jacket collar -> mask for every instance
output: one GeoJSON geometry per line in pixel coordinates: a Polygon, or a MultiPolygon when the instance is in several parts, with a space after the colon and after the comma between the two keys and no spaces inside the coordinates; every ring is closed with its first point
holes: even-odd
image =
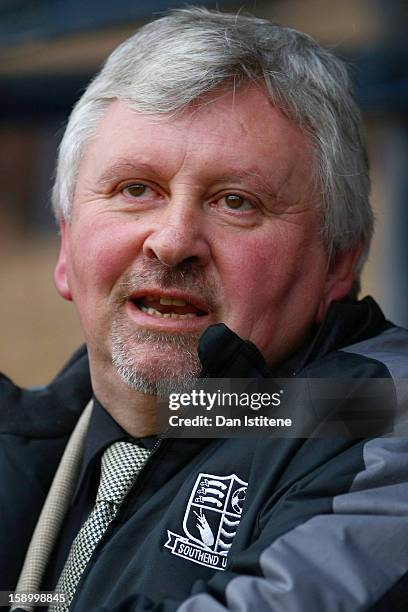
{"type": "Polygon", "coordinates": [[[331,352],[378,334],[391,325],[385,319],[379,307],[371,297],[367,297],[361,301],[351,301],[333,302],[330,306],[325,318],[320,326],[311,331],[307,339],[287,360],[270,371],[261,353],[253,343],[243,340],[223,324],[217,324],[209,327],[200,338],[198,352],[203,367],[201,378],[223,378],[291,377],[296,375],[307,365],[331,352]]]}

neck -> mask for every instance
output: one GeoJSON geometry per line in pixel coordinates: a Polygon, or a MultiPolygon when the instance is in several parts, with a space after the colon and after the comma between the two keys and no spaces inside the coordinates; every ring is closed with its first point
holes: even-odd
{"type": "Polygon", "coordinates": [[[113,370],[99,372],[97,368],[91,368],[91,378],[93,390],[98,399],[116,422],[131,436],[137,438],[149,436],[157,433],[157,398],[153,395],[148,395],[141,392],[133,390],[126,385],[113,370]]]}

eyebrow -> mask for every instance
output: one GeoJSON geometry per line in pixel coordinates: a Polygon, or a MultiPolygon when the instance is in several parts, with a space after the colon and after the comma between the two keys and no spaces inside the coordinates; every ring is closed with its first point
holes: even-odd
{"type": "Polygon", "coordinates": [[[98,185],[102,185],[109,184],[116,180],[120,178],[125,174],[131,174],[143,172],[145,169],[152,173],[153,169],[149,164],[143,163],[134,163],[127,160],[119,160],[113,164],[109,166],[97,177],[96,181],[98,185]]]}
{"type": "Polygon", "coordinates": [[[271,197],[276,197],[278,190],[276,184],[274,184],[270,177],[263,177],[256,171],[242,170],[236,177],[232,176],[226,176],[227,180],[231,179],[233,180],[235,179],[248,181],[257,196],[258,195],[265,194],[271,197]],[[259,190],[260,193],[258,193],[254,190],[259,190]]]}

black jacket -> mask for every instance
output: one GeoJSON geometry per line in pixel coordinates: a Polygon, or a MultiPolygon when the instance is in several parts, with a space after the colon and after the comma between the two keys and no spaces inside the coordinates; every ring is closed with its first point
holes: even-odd
{"type": "MultiPolygon", "coordinates": [[[[329,438],[167,439],[160,442],[141,472],[131,492],[96,549],[81,581],[71,607],[75,612],[127,612],[134,610],[197,612],[220,612],[224,610],[288,612],[385,611],[408,610],[405,579],[408,569],[408,439],[401,437],[364,438],[334,437],[329,438]],[[219,511],[209,508],[202,496],[211,496],[222,500],[219,511]],[[201,513],[201,527],[215,535],[213,544],[197,526],[201,513]]],[[[24,392],[3,376],[0,380],[1,405],[0,418],[0,591],[14,588],[27,546],[15,550],[15,531],[20,530],[27,545],[72,427],[91,394],[84,349],[77,354],[47,389],[24,392]]],[[[255,348],[224,330],[212,330],[199,346],[206,376],[306,376],[314,378],[381,378],[390,380],[392,409],[399,413],[404,407],[408,366],[408,332],[387,323],[372,299],[364,302],[332,305],[327,317],[312,341],[280,368],[269,374],[255,348]]],[[[354,408],[358,384],[347,399],[354,408]]]]}

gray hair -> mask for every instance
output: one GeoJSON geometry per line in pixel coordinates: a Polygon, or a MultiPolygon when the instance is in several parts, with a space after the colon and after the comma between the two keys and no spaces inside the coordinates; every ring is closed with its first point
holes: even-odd
{"type": "Polygon", "coordinates": [[[357,279],[367,253],[373,227],[373,217],[369,202],[368,162],[362,135],[361,115],[352,95],[350,81],[345,64],[332,53],[322,47],[306,34],[255,17],[223,13],[202,8],[175,9],[167,15],[146,25],[113,52],[98,75],[92,81],[72,112],[60,148],[52,199],[56,217],[69,219],[82,154],[87,143],[93,135],[104,112],[113,99],[122,100],[137,112],[166,114],[180,112],[206,94],[221,87],[233,89],[251,81],[265,84],[273,105],[309,135],[315,151],[314,168],[315,187],[324,211],[323,234],[329,257],[352,249],[362,242],[365,248],[357,270],[357,279]]]}

